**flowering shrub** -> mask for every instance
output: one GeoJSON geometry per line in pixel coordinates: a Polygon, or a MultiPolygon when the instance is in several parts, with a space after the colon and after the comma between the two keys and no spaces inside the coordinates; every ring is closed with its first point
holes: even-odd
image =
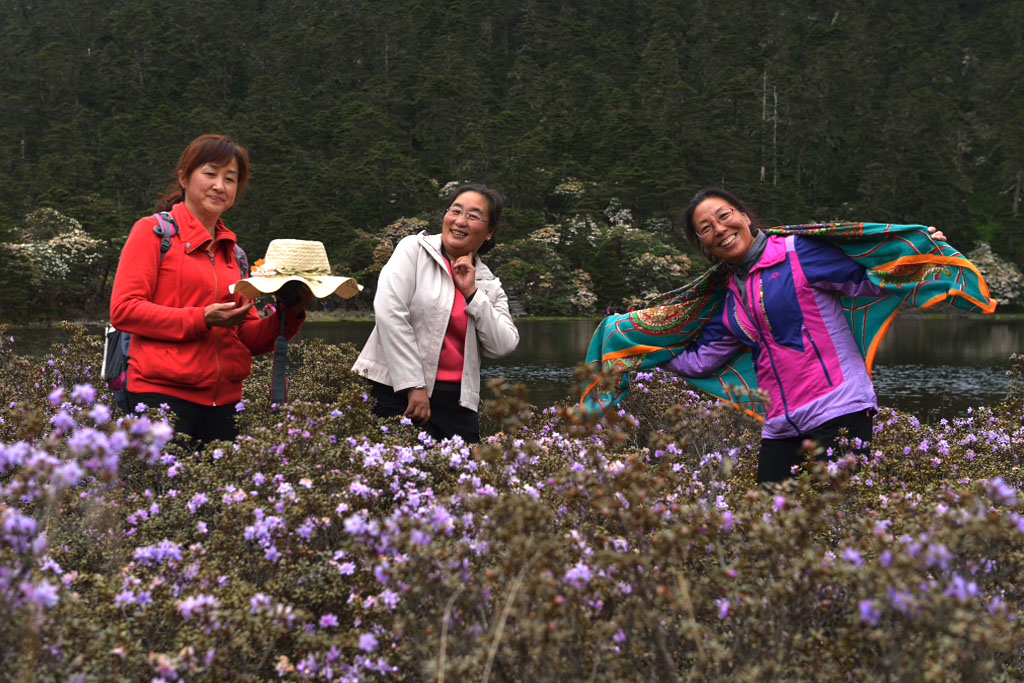
{"type": "MultiPolygon", "coordinates": [[[[356,349],[304,341],[293,346],[291,395],[305,399],[282,407],[269,404],[267,361],[259,360],[238,410],[241,435],[234,443],[213,443],[198,451],[171,440],[171,426],[158,414],[114,415],[105,391],[92,388],[100,348],[84,336],[31,364],[0,345],[0,442],[0,668],[14,678],[165,680],[363,679],[532,680],[1016,679],[1020,671],[1024,513],[1020,491],[1024,428],[1018,399],[933,425],[883,409],[868,455],[813,467],[784,485],[758,488],[754,482],[758,424],[701,398],[661,372],[638,374],[628,404],[599,423],[582,420],[568,407],[533,408],[507,384],[484,410],[501,430],[471,449],[457,439],[436,444],[412,425],[374,419],[363,382],[348,372],[356,349]]],[[[1017,358],[1013,373],[1024,378],[1024,362],[1017,358]]]]}
{"type": "Polygon", "coordinates": [[[965,255],[977,267],[984,277],[992,295],[999,304],[1019,304],[1021,296],[1024,292],[1024,276],[1016,265],[1001,258],[993,253],[989,244],[981,241],[973,250],[965,255]]]}
{"type": "Polygon", "coordinates": [[[50,309],[79,299],[85,291],[95,287],[93,268],[102,257],[103,241],[92,237],[83,230],[79,222],[50,208],[42,208],[26,216],[26,226],[20,231],[22,241],[0,245],[7,252],[0,261],[11,262],[10,266],[28,274],[30,289],[22,291],[21,295],[32,299],[26,308],[38,310],[40,304],[50,309]]]}

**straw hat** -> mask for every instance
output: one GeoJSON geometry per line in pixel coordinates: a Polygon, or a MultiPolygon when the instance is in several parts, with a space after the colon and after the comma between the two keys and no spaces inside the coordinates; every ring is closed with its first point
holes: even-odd
{"type": "Polygon", "coordinates": [[[326,250],[322,242],[316,241],[289,239],[274,239],[268,246],[265,258],[254,265],[248,277],[228,287],[230,291],[254,299],[262,294],[276,292],[287,282],[300,281],[306,284],[316,298],[324,298],[333,293],[343,298],[351,298],[364,288],[350,277],[332,276],[326,250]]]}

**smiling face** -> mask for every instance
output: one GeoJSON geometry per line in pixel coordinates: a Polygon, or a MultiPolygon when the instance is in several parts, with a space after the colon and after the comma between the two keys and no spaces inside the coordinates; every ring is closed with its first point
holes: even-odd
{"type": "Polygon", "coordinates": [[[184,190],[184,200],[188,209],[212,232],[214,226],[223,213],[232,207],[237,196],[239,171],[237,161],[233,159],[227,164],[218,166],[209,162],[198,167],[186,178],[179,172],[179,180],[184,190]]]}
{"type": "Polygon", "coordinates": [[[457,196],[451,204],[443,219],[442,243],[450,259],[454,260],[464,255],[477,252],[483,243],[489,239],[493,232],[489,225],[490,215],[490,205],[488,199],[482,194],[469,190],[457,196]]]}
{"type": "Polygon", "coordinates": [[[693,213],[693,226],[700,244],[710,258],[736,265],[742,261],[753,242],[753,236],[750,229],[751,218],[724,199],[716,196],[710,196],[697,206],[693,213]]]}

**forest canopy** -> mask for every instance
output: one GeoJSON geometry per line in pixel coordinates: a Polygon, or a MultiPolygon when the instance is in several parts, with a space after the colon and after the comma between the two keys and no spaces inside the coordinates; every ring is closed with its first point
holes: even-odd
{"type": "MultiPolygon", "coordinates": [[[[156,198],[173,180],[174,163],[187,142],[203,132],[229,133],[250,149],[253,183],[226,221],[256,258],[274,237],[320,239],[337,270],[370,278],[385,229],[400,222],[436,229],[444,187],[465,180],[488,182],[509,198],[495,264],[513,294],[530,300],[534,313],[596,312],[632,304],[692,273],[701,261],[685,247],[674,217],[703,185],[725,186],[743,197],[770,224],[844,219],[939,225],[961,251],[987,242],[996,256],[1018,265],[1024,256],[1024,4],[1017,2],[821,2],[745,3],[596,0],[554,2],[474,0],[440,3],[407,0],[285,3],[278,0],[79,0],[75,2],[0,0],[0,187],[0,239],[24,245],[34,212],[52,208],[102,244],[86,270],[96,282],[76,286],[81,306],[103,310],[121,242],[134,221],[152,211],[156,198]],[[656,281],[643,281],[655,258],[656,281]]],[[[17,293],[33,296],[16,253],[0,249],[0,284],[14,288],[0,315],[12,314],[17,293]]]]}

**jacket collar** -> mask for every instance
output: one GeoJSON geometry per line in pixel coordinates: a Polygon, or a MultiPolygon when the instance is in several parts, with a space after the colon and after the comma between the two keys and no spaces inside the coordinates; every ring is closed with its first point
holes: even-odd
{"type": "Polygon", "coordinates": [[[774,266],[782,262],[786,259],[787,251],[786,240],[789,237],[782,235],[773,235],[768,237],[760,260],[749,267],[749,272],[752,272],[774,266]]]}
{"type": "Polygon", "coordinates": [[[186,252],[190,253],[200,248],[205,248],[211,240],[228,243],[229,248],[233,248],[237,243],[237,236],[224,225],[223,221],[219,219],[215,227],[215,237],[211,236],[206,228],[189,210],[184,202],[177,202],[171,209],[171,213],[178,227],[179,235],[185,246],[186,252]]]}
{"type": "MultiPolygon", "coordinates": [[[[442,238],[441,234],[427,234],[425,230],[418,234],[419,241],[431,255],[443,268],[447,269],[446,261],[442,252],[442,238]]],[[[479,254],[474,255],[474,266],[477,272],[477,279],[493,279],[493,274],[485,264],[481,260],[479,254]]]]}

